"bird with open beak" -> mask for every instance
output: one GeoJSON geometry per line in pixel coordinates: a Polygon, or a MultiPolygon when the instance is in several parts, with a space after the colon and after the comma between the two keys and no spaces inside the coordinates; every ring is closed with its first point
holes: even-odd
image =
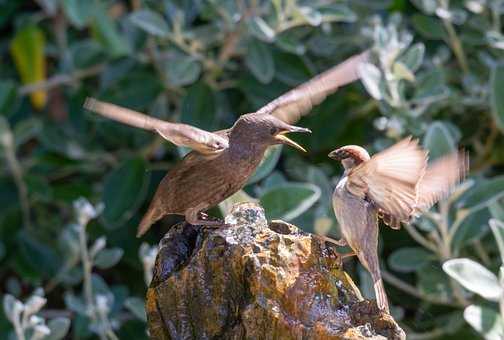
{"type": "Polygon", "coordinates": [[[328,157],[342,162],[344,173],[333,192],[333,208],[340,227],[342,239],[333,242],[340,246],[348,246],[352,249],[351,253],[340,255],[341,258],[356,255],[361,263],[370,273],[373,280],[376,299],[379,308],[388,312],[389,307],[380,272],[378,254],[378,224],[379,218],[393,229],[399,229],[402,223],[409,223],[412,218],[429,209],[438,201],[446,197],[454,186],[464,178],[468,167],[468,158],[464,152],[456,152],[440,158],[428,165],[428,152],[419,147],[417,140],[407,138],[371,157],[364,148],[354,145],[345,146],[331,152],[328,157]]]}
{"type": "Polygon", "coordinates": [[[279,97],[255,112],[241,115],[230,129],[213,132],[205,131],[189,125],[167,122],[121,107],[89,98],[83,106],[104,116],[132,126],[156,132],[164,138],[177,145],[190,147],[194,150],[186,155],[161,181],[147,211],[141,221],[136,236],[141,236],[157,221],[167,214],[184,215],[187,222],[196,225],[220,225],[222,222],[206,218],[204,212],[241,189],[258,166],[269,146],[277,144],[285,144],[305,152],[302,147],[287,137],[286,133],[297,132],[310,132],[310,130],[292,125],[328,96],[342,86],[359,79],[358,66],[367,59],[368,52],[365,52],[354,56],[279,97]]]}

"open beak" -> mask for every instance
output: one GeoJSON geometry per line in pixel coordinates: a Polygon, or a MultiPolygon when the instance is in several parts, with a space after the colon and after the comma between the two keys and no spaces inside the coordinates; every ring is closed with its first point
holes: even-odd
{"type": "Polygon", "coordinates": [[[338,152],[337,154],[338,149],[331,151],[328,155],[329,158],[337,160],[340,160],[338,156],[338,152]]]}
{"type": "Polygon", "coordinates": [[[311,130],[306,128],[294,126],[290,126],[287,130],[284,130],[278,133],[274,138],[280,143],[288,145],[297,149],[303,152],[307,152],[302,146],[287,137],[285,134],[290,132],[294,132],[311,133],[311,130]]]}

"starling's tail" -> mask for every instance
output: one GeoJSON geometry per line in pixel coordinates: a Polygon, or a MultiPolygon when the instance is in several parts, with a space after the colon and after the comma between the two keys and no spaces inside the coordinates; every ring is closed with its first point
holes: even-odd
{"type": "Polygon", "coordinates": [[[389,313],[389,309],[388,300],[383,283],[383,281],[380,276],[377,280],[374,280],[374,287],[377,304],[379,308],[387,313],[389,313]]]}
{"type": "Polygon", "coordinates": [[[147,232],[153,223],[154,223],[162,217],[163,217],[163,212],[160,211],[154,207],[151,206],[145,214],[142,219],[139,225],[136,236],[140,237],[147,232]]]}

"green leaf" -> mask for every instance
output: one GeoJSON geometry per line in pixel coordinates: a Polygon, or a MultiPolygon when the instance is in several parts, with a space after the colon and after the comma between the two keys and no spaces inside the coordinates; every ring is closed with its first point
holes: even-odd
{"type": "Polygon", "coordinates": [[[450,132],[449,128],[443,123],[439,121],[431,123],[424,137],[423,144],[425,148],[429,150],[429,160],[431,161],[436,159],[442,156],[447,155],[457,150],[456,149],[455,141],[450,132]]]}
{"type": "Polygon", "coordinates": [[[425,45],[422,43],[416,43],[406,51],[403,55],[399,57],[397,61],[402,62],[407,68],[413,72],[417,71],[422,64],[425,52],[425,45]]]}
{"type": "Polygon", "coordinates": [[[318,10],[322,16],[322,22],[343,22],[348,23],[355,22],[358,18],[355,12],[354,12],[345,4],[336,4],[332,3],[334,4],[329,4],[319,8],[318,10]]]}
{"type": "Polygon", "coordinates": [[[95,37],[102,45],[105,51],[106,51],[113,57],[118,57],[126,55],[130,53],[130,47],[126,41],[117,30],[115,22],[109,16],[105,6],[101,5],[95,9],[91,28],[95,37]]]}
{"type": "Polygon", "coordinates": [[[132,23],[143,30],[150,34],[160,37],[165,37],[171,32],[166,22],[163,17],[159,14],[150,10],[144,9],[133,12],[129,17],[132,23]]]}
{"type": "Polygon", "coordinates": [[[411,22],[413,26],[421,35],[427,39],[437,40],[441,40],[446,38],[446,34],[440,19],[434,17],[423,15],[416,14],[412,16],[411,22]]]}
{"type": "Polygon", "coordinates": [[[127,160],[122,163],[106,177],[102,197],[105,207],[102,217],[109,226],[114,227],[120,226],[134,214],[144,199],[148,185],[149,177],[146,171],[146,165],[142,158],[134,158],[136,159],[127,160]]]}
{"type": "Polygon", "coordinates": [[[279,145],[268,148],[261,162],[257,168],[255,172],[249,179],[247,185],[253,184],[261,180],[271,173],[277,164],[281,154],[282,149],[282,145],[279,145]]]}
{"type": "Polygon", "coordinates": [[[415,80],[415,76],[411,70],[403,63],[399,61],[393,64],[393,70],[394,76],[398,79],[404,79],[409,81],[412,82],[415,80]]]}
{"type": "Polygon", "coordinates": [[[200,81],[191,86],[182,101],[181,114],[181,122],[199,127],[204,129],[211,130],[216,127],[216,104],[214,94],[209,86],[203,82],[200,81]]]}
{"type": "Polygon", "coordinates": [[[468,258],[460,258],[456,259],[447,260],[443,265],[443,270],[464,287],[469,290],[480,295],[486,299],[492,301],[498,301],[502,294],[502,289],[499,283],[497,276],[484,267],[480,264],[468,258]]]}
{"type": "Polygon", "coordinates": [[[489,224],[492,231],[498,247],[500,254],[501,258],[501,262],[504,263],[504,222],[498,220],[493,218],[494,219],[490,219],[489,224]]]}
{"type": "Polygon", "coordinates": [[[359,74],[361,75],[361,79],[366,89],[371,96],[377,100],[381,100],[383,98],[384,90],[382,85],[381,72],[376,66],[370,63],[366,63],[359,66],[359,74]]]}
{"type": "Polygon", "coordinates": [[[413,272],[421,269],[430,262],[435,259],[435,256],[431,253],[427,251],[420,247],[404,247],[406,248],[401,248],[393,252],[388,259],[388,263],[391,268],[399,272],[405,272],[403,273],[413,272]]]}
{"type": "Polygon", "coordinates": [[[490,94],[490,99],[493,116],[497,126],[504,134],[504,96],[502,95],[504,87],[504,64],[500,64],[493,68],[491,73],[490,86],[491,93],[490,94]]]}
{"type": "Polygon", "coordinates": [[[477,331],[484,336],[485,340],[502,340],[504,336],[504,324],[500,315],[494,310],[487,307],[475,305],[471,305],[466,307],[464,311],[464,319],[477,331]]]}
{"type": "Polygon", "coordinates": [[[7,115],[12,109],[12,107],[16,99],[16,87],[13,81],[9,80],[0,80],[0,114],[7,115]]]}
{"type": "Polygon", "coordinates": [[[488,226],[487,226],[490,215],[488,209],[484,208],[473,209],[461,220],[457,220],[450,228],[456,228],[456,231],[450,230],[454,233],[452,241],[452,246],[454,250],[460,250],[464,246],[469,243],[482,238],[488,231],[488,226]]]}
{"type": "Polygon", "coordinates": [[[94,263],[98,268],[103,269],[107,269],[115,265],[119,262],[123,255],[124,251],[120,248],[111,248],[109,249],[104,249],[99,252],[94,260],[94,263]]]}
{"type": "Polygon", "coordinates": [[[260,201],[266,212],[268,219],[281,219],[289,221],[299,216],[309,209],[320,197],[320,189],[316,186],[311,184],[293,183],[288,183],[274,188],[266,192],[261,196],[260,201]]]}
{"type": "Polygon", "coordinates": [[[136,317],[140,320],[145,322],[148,320],[147,319],[145,311],[145,305],[144,300],[137,297],[130,297],[125,300],[124,304],[127,309],[136,317]]]}
{"type": "Polygon", "coordinates": [[[94,7],[94,1],[68,0],[60,0],[62,5],[63,10],[69,20],[72,24],[78,28],[83,28],[88,22],[93,15],[94,7]]]}
{"type": "Polygon", "coordinates": [[[247,21],[247,26],[250,33],[255,37],[263,41],[267,42],[271,42],[275,40],[275,32],[261,17],[255,16],[248,20],[247,21]]]}
{"type": "Polygon", "coordinates": [[[70,328],[70,319],[69,319],[65,317],[58,317],[53,319],[51,319],[48,323],[47,327],[48,326],[50,330],[50,334],[43,339],[45,340],[59,340],[64,338],[68,332],[70,328]]]}
{"type": "Polygon", "coordinates": [[[469,208],[476,209],[481,207],[486,206],[492,202],[504,196],[504,176],[498,176],[488,180],[479,182],[471,187],[469,190],[467,190],[459,200],[457,204],[457,208],[469,208]]]}
{"type": "Polygon", "coordinates": [[[165,72],[168,80],[172,86],[185,86],[194,83],[198,78],[202,70],[201,63],[193,57],[182,54],[176,54],[173,58],[169,58],[164,65],[165,72]]]}
{"type": "Polygon", "coordinates": [[[257,40],[252,40],[249,44],[247,54],[246,52],[245,61],[246,65],[254,76],[262,83],[269,83],[273,78],[275,71],[273,57],[270,48],[263,43],[257,40]]]}
{"type": "MultiPolygon", "coordinates": [[[[10,46],[10,51],[23,84],[30,84],[42,81],[46,79],[46,59],[44,53],[46,39],[42,30],[35,25],[28,25],[17,32],[10,46]]],[[[30,94],[30,98],[33,106],[38,109],[44,108],[47,98],[47,90],[39,90],[30,94]]]]}

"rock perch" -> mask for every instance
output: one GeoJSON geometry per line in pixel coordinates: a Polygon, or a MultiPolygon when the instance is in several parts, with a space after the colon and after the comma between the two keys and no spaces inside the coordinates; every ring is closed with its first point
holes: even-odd
{"type": "Polygon", "coordinates": [[[152,282],[147,292],[146,308],[151,339],[386,339],[405,339],[404,332],[389,315],[380,311],[374,301],[364,300],[349,276],[337,267],[338,260],[314,237],[285,222],[272,222],[268,225],[261,207],[251,202],[236,205],[226,219],[230,227],[218,229],[204,229],[183,223],[172,228],[161,241],[152,282]]]}

